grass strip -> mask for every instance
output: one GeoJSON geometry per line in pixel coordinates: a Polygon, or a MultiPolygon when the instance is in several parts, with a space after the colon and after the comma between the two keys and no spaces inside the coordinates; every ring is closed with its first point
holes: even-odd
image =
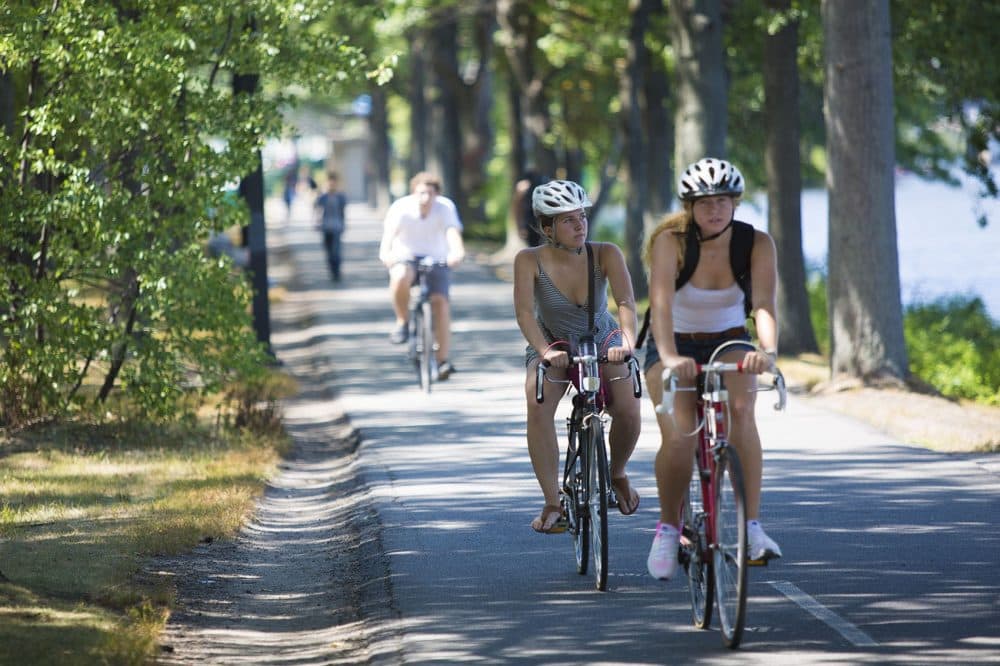
{"type": "Polygon", "coordinates": [[[255,434],[246,429],[227,431],[201,425],[155,426],[128,424],[94,426],[61,423],[0,441],[0,663],[119,664],[149,664],[174,598],[172,589],[139,574],[150,557],[185,552],[204,540],[232,538],[243,525],[289,442],[280,429],[271,428],[255,434]]]}

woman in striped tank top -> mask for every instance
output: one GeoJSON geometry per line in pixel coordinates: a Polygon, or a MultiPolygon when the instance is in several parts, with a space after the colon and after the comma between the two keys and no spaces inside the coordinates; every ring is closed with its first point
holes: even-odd
{"type": "MultiPolygon", "coordinates": [[[[527,408],[527,442],[533,469],[544,496],[544,508],[531,525],[536,532],[553,533],[565,531],[566,523],[559,500],[559,450],[554,420],[556,408],[568,385],[546,382],[543,388],[546,399],[540,404],[535,401],[536,367],[543,360],[550,364],[550,377],[565,380],[571,343],[587,333],[590,325],[587,244],[588,221],[586,211],[592,204],[583,188],[573,181],[555,180],[536,187],[532,194],[532,205],[544,244],[520,251],[514,261],[514,305],[517,322],[527,342],[525,396],[527,408]]],[[[594,260],[593,334],[599,351],[607,355],[609,377],[628,375],[624,362],[632,353],[637,327],[636,312],[631,279],[621,250],[612,243],[591,242],[594,260]],[[610,285],[620,324],[608,310],[607,289],[610,285]]],[[[630,515],[638,508],[640,497],[631,486],[625,469],[640,432],[640,401],[633,395],[631,381],[604,382],[609,392],[607,409],[612,418],[609,440],[611,455],[611,476],[622,514],[630,515]]]]}

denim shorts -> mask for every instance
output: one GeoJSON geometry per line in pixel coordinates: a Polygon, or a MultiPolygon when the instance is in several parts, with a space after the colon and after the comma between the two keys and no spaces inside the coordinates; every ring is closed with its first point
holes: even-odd
{"type": "MultiPolygon", "coordinates": [[[[696,340],[692,340],[682,334],[675,334],[675,344],[678,354],[682,356],[694,358],[697,363],[704,364],[708,362],[715,349],[725,342],[736,340],[748,343],[744,345],[730,345],[729,348],[744,348],[748,351],[754,349],[749,333],[744,330],[741,334],[724,335],[720,333],[718,337],[714,337],[696,340]]],[[[661,359],[651,332],[645,341],[646,353],[643,368],[645,373],[661,359]]]]}

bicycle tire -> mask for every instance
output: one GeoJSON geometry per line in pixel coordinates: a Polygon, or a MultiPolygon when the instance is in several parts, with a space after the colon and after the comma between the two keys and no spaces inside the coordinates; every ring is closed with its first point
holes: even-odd
{"type": "Polygon", "coordinates": [[[420,384],[421,372],[421,364],[422,344],[419,333],[422,329],[422,313],[419,307],[413,307],[409,313],[408,330],[408,358],[413,365],[416,372],[418,385],[420,384]]]}
{"type": "Polygon", "coordinates": [[[585,486],[586,472],[584,457],[579,448],[579,432],[576,425],[576,414],[571,417],[568,432],[568,440],[566,470],[564,476],[564,504],[569,525],[568,530],[573,540],[577,574],[586,575],[589,567],[589,547],[590,529],[587,513],[585,486]]]}
{"type": "Polygon", "coordinates": [[[434,346],[433,323],[430,303],[425,301],[421,305],[419,309],[420,314],[419,335],[422,342],[420,348],[418,373],[421,389],[426,393],[430,393],[433,378],[434,346]]]}
{"type": "Polygon", "coordinates": [[[715,545],[713,552],[713,571],[719,623],[723,641],[727,648],[736,649],[741,640],[745,624],[747,589],[747,540],[745,492],[741,464],[736,451],[730,447],[725,447],[718,456],[715,467],[714,501],[715,515],[713,541],[715,545]]]}
{"type": "Polygon", "coordinates": [[[594,415],[588,427],[588,453],[587,457],[588,475],[588,510],[596,589],[604,592],[607,588],[608,566],[608,490],[609,482],[607,454],[604,438],[604,431],[600,418],[594,415]]]}
{"type": "Polygon", "coordinates": [[[703,496],[703,487],[698,467],[695,465],[684,502],[682,536],[679,554],[687,576],[692,612],[692,620],[695,627],[706,630],[711,624],[715,586],[712,560],[708,546],[703,496]]]}

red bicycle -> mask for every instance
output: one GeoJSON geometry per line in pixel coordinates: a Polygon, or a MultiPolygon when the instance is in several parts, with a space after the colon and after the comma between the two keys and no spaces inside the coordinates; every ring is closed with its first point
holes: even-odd
{"type": "MultiPolygon", "coordinates": [[[[745,624],[747,589],[747,569],[750,564],[763,565],[766,561],[750,562],[747,553],[746,499],[742,469],[737,451],[728,442],[729,395],[724,383],[724,373],[743,371],[742,363],[725,363],[714,359],[730,345],[746,346],[747,342],[731,341],[718,346],[706,364],[699,365],[697,387],[677,388],[677,378],[668,369],[664,373],[663,398],[656,411],[672,415],[674,391],[698,391],[696,407],[697,423],[695,430],[687,435],[699,434],[692,477],[684,504],[678,561],[686,570],[695,626],[705,629],[710,626],[713,604],[718,608],[718,618],[724,645],[734,649],[739,646],[745,624]]],[[[773,380],[770,386],[752,389],[756,391],[778,390],[779,398],[774,408],[781,411],[787,402],[784,377],[776,366],[771,372],[773,380]]]]}

